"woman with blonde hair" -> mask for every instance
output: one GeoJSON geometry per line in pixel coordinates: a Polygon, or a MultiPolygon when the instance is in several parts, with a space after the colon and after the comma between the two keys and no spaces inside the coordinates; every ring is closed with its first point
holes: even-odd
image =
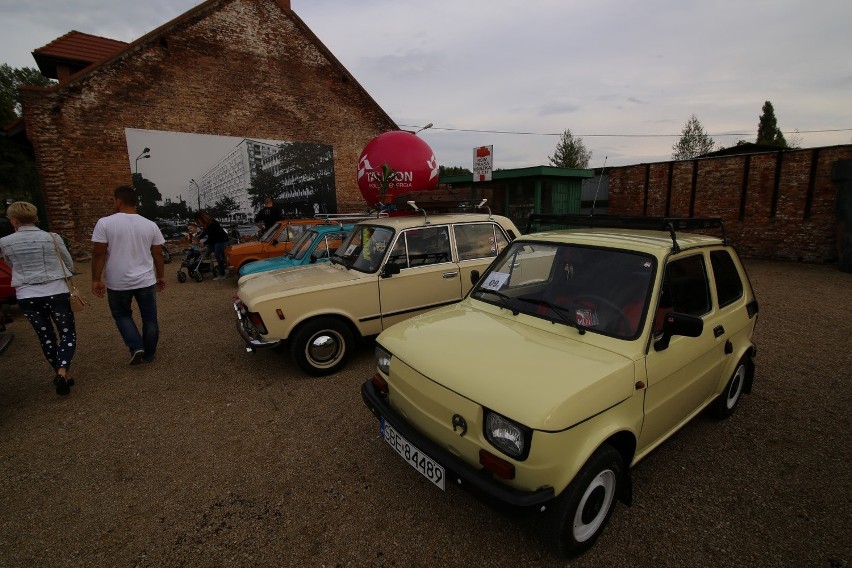
{"type": "Polygon", "coordinates": [[[0,239],[0,252],[12,269],[12,284],[16,289],[17,303],[38,336],[43,353],[54,372],[54,384],[58,395],[68,395],[74,381],[68,374],[76,346],[75,318],[69,302],[70,295],[65,277],[73,271],[73,261],[62,239],[56,234],[43,231],[36,226],[38,215],[36,207],[29,202],[17,201],[8,206],[6,214],[16,232],[0,239]]]}

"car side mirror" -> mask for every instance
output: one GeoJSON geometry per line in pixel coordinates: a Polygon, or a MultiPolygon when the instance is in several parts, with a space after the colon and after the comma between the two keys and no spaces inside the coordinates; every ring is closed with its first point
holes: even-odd
{"type": "Polygon", "coordinates": [[[676,336],[699,337],[703,332],[703,321],[700,317],[674,312],[669,312],[664,315],[662,337],[654,343],[655,351],[661,351],[668,348],[671,337],[676,336]]]}
{"type": "Polygon", "coordinates": [[[470,280],[472,285],[474,285],[477,283],[481,276],[479,271],[474,269],[470,273],[470,280]]]}
{"type": "Polygon", "coordinates": [[[381,273],[381,278],[388,278],[392,276],[400,273],[400,266],[394,263],[386,263],[381,273]]]}

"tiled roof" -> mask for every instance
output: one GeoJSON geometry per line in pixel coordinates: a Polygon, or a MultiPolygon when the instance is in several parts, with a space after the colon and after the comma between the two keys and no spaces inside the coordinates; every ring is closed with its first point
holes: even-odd
{"type": "Polygon", "coordinates": [[[101,61],[117,53],[129,45],[125,42],[92,35],[76,31],[71,31],[46,45],[33,51],[33,55],[42,73],[49,77],[57,78],[55,68],[57,63],[65,63],[77,69],[81,69],[93,63],[101,61]]]}

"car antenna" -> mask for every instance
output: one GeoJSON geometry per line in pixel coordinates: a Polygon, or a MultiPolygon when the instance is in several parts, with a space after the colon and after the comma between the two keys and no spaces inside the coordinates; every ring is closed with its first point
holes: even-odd
{"type": "Polygon", "coordinates": [[[593,202],[591,209],[590,216],[594,216],[594,211],[600,187],[605,170],[606,166],[606,162],[609,156],[605,156],[603,167],[602,167],[599,179],[598,186],[597,186],[593,202]]]}

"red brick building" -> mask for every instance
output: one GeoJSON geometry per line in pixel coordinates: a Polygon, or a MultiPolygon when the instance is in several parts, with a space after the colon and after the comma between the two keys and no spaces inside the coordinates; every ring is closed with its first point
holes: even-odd
{"type": "Polygon", "coordinates": [[[60,80],[53,88],[24,87],[23,121],[26,136],[36,157],[44,203],[51,229],[69,237],[76,257],[89,256],[91,231],[98,217],[111,213],[113,188],[132,181],[125,129],[246,137],[323,144],[333,146],[335,184],[340,211],[359,210],[365,207],[354,177],[360,152],[369,140],[380,133],[399,128],[291,9],[289,0],[209,0],[130,44],[73,32],[34,52],[42,71],[60,80]]]}

